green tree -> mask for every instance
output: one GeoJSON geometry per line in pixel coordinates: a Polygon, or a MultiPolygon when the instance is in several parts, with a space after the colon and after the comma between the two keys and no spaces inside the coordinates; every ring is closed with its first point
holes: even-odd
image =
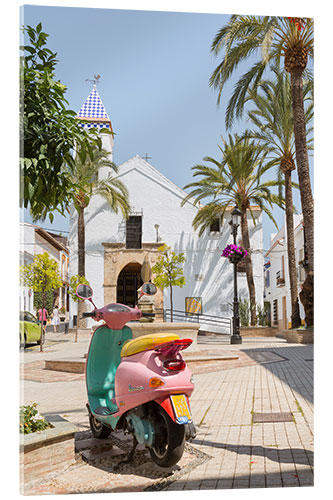
{"type": "MultiPolygon", "coordinates": [[[[77,235],[78,239],[78,275],[85,278],[85,223],[84,216],[85,210],[88,206],[93,195],[97,195],[101,196],[106,200],[112,211],[116,213],[120,210],[124,217],[127,218],[130,211],[130,207],[128,199],[128,192],[126,186],[114,175],[118,173],[118,168],[116,164],[109,160],[109,153],[103,149],[94,148],[91,157],[85,154],[85,151],[79,148],[76,155],[74,164],[70,167],[69,172],[70,178],[72,182],[76,187],[72,196],[73,203],[78,215],[77,235]],[[104,179],[99,179],[99,169],[102,167],[110,167],[110,174],[104,179]]],[[[83,301],[78,301],[78,325],[85,327],[85,319],[81,319],[82,313],[84,306],[83,301]]]]}
{"type": "MultiPolygon", "coordinates": [[[[292,172],[295,168],[294,155],[295,155],[292,104],[290,80],[289,75],[281,71],[276,64],[272,69],[275,75],[275,80],[265,80],[260,83],[256,90],[250,90],[246,100],[251,108],[247,115],[255,128],[246,134],[270,151],[270,156],[276,159],[276,163],[278,167],[278,178],[282,180],[284,176],[284,192],[286,217],[288,259],[288,266],[291,296],[291,318],[292,328],[297,328],[301,323],[299,311],[294,232],[294,212],[292,188],[292,172]]],[[[312,148],[311,139],[313,111],[312,86],[309,82],[304,87],[304,101],[309,101],[305,115],[308,128],[307,135],[310,139],[308,141],[308,149],[312,148]]]]}
{"type": "MultiPolygon", "coordinates": [[[[211,46],[211,51],[217,55],[223,50],[224,56],[221,62],[212,73],[210,80],[210,85],[217,89],[219,102],[225,84],[243,61],[256,54],[258,58],[254,65],[238,79],[228,105],[226,115],[226,123],[229,128],[232,124],[234,117],[241,117],[243,112],[248,90],[255,88],[260,82],[264,72],[272,61],[279,61],[283,58],[285,71],[290,73],[294,132],[295,140],[296,159],[306,241],[305,248],[307,256],[307,275],[304,290],[309,290],[309,300],[313,300],[314,240],[314,210],[309,168],[306,133],[306,124],[303,95],[303,77],[307,67],[308,59],[313,57],[314,40],[313,35],[314,24],[312,19],[298,18],[270,17],[233,15],[226,26],[222,27],[216,35],[211,46]]],[[[311,76],[307,71],[307,77],[311,76]]]]}
{"type": "Polygon", "coordinates": [[[186,282],[183,272],[183,265],[186,260],[185,255],[182,253],[177,254],[173,251],[171,251],[171,247],[164,245],[158,249],[161,253],[156,263],[152,268],[152,273],[155,274],[154,283],[161,289],[169,287],[170,291],[170,299],[171,321],[173,323],[173,287],[178,286],[183,287],[186,282]]]}
{"type": "Polygon", "coordinates": [[[251,325],[256,325],[256,299],[247,215],[248,210],[255,225],[256,222],[250,205],[258,205],[276,225],[271,209],[274,203],[283,208],[285,202],[276,194],[272,192],[272,188],[279,186],[279,180],[263,181],[262,177],[271,167],[271,163],[266,160],[268,151],[252,142],[247,138],[241,138],[229,136],[229,143],[224,141],[224,148],[219,147],[223,159],[219,161],[211,157],[205,157],[204,160],[213,166],[197,165],[192,168],[194,172],[193,177],[200,177],[200,179],[186,185],[183,189],[192,189],[182,202],[182,206],[191,198],[196,206],[203,198],[211,200],[204,206],[200,207],[193,221],[193,227],[199,230],[199,237],[218,218],[223,223],[226,210],[233,206],[237,206],[241,213],[241,228],[242,244],[249,253],[245,259],[246,274],[251,307],[251,325]]]}
{"type": "MultiPolygon", "coordinates": [[[[47,310],[50,316],[53,310],[54,296],[53,290],[51,290],[45,293],[45,307],[47,310]]],[[[42,309],[43,301],[43,296],[42,292],[34,292],[34,297],[33,301],[34,307],[38,311],[41,307],[42,309]]]]}
{"type": "Polygon", "coordinates": [[[55,80],[56,55],[46,46],[48,34],[42,31],[42,26],[40,22],[36,28],[29,26],[22,29],[28,38],[28,44],[20,47],[22,54],[20,58],[20,132],[21,138],[20,163],[21,175],[20,206],[29,207],[33,216],[38,217],[42,214],[49,213],[49,219],[53,220],[52,211],[57,210],[63,214],[70,198],[73,186],[67,171],[63,169],[63,164],[73,165],[72,151],[79,145],[86,155],[91,156],[93,146],[101,148],[102,144],[96,130],[88,133],[80,128],[75,118],[76,112],[65,108],[68,103],[65,98],[66,88],[61,82],[55,80]]]}
{"type": "MultiPolygon", "coordinates": [[[[46,292],[55,290],[61,287],[63,283],[59,273],[58,263],[47,254],[49,253],[45,252],[44,253],[35,255],[33,263],[21,267],[21,277],[22,283],[30,288],[35,292],[40,292],[42,295],[42,310],[45,306],[46,296],[46,292]]],[[[43,322],[41,322],[41,335],[43,335],[43,322]]],[[[43,342],[40,342],[40,351],[42,352],[43,348],[42,346],[43,342]]]]}

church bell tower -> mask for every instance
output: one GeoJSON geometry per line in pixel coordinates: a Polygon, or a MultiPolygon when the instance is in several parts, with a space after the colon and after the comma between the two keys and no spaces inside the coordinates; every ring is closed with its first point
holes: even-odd
{"type": "MultiPolygon", "coordinates": [[[[112,133],[105,133],[101,132],[102,146],[105,150],[109,152],[109,160],[112,161],[113,144],[114,144],[112,124],[110,119],[106,111],[100,96],[97,90],[96,83],[99,81],[97,80],[93,80],[94,84],[92,89],[86,100],[82,106],[76,117],[81,127],[87,130],[94,128],[99,130],[106,129],[112,133]]],[[[101,179],[106,178],[109,172],[109,167],[101,167],[99,171],[99,178],[101,179]]]]}

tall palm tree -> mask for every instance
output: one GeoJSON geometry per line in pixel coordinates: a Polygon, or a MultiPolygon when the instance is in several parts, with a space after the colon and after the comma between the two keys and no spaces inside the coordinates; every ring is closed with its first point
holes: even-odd
{"type": "Polygon", "coordinates": [[[226,125],[230,127],[234,117],[240,117],[243,112],[248,89],[256,87],[262,78],[264,72],[272,60],[280,61],[280,57],[284,57],[284,67],[291,77],[292,104],[297,168],[306,240],[305,248],[307,255],[307,280],[313,283],[314,258],[314,211],[309,169],[306,135],[306,126],[303,97],[303,76],[307,66],[308,58],[313,56],[313,20],[301,18],[268,17],[232,15],[226,26],[219,30],[214,39],[210,50],[217,55],[224,49],[224,56],[222,61],[213,72],[210,79],[210,85],[218,90],[218,102],[220,100],[224,86],[241,62],[256,54],[258,59],[248,72],[240,77],[234,88],[234,92],[228,104],[226,116],[226,125]]]}
{"type": "MultiPolygon", "coordinates": [[[[74,164],[69,171],[71,181],[75,187],[73,199],[74,205],[78,213],[78,224],[77,228],[78,242],[78,275],[85,276],[85,230],[84,211],[88,206],[92,195],[101,195],[108,203],[111,209],[116,213],[120,210],[124,217],[127,218],[130,211],[127,188],[122,182],[113,175],[118,173],[118,168],[116,164],[109,160],[109,154],[107,150],[95,148],[92,152],[92,156],[87,155],[84,151],[77,150],[74,164]],[[108,167],[112,170],[105,179],[98,179],[98,172],[101,167],[108,167]]],[[[78,302],[78,321],[81,316],[82,302],[78,302]]],[[[83,325],[82,321],[79,326],[83,325]]]]}
{"type": "MultiPolygon", "coordinates": [[[[246,135],[258,141],[262,146],[267,148],[276,160],[278,167],[278,178],[284,175],[286,221],[287,233],[288,264],[291,298],[291,318],[292,328],[298,328],[301,322],[299,308],[295,251],[292,184],[292,172],[295,168],[294,155],[295,150],[294,141],[293,116],[291,102],[290,76],[281,71],[276,63],[272,69],[276,77],[274,81],[266,80],[260,83],[256,90],[249,90],[246,102],[252,104],[251,111],[248,111],[248,116],[255,127],[255,131],[248,131],[246,135]]],[[[307,107],[305,115],[307,124],[311,123],[313,116],[313,101],[310,97],[310,103],[307,107]]],[[[308,82],[304,87],[304,101],[312,92],[312,85],[308,82]]],[[[308,142],[308,149],[311,149],[312,138],[308,142]]],[[[309,128],[307,137],[313,128],[309,128]]]]}
{"type": "Polygon", "coordinates": [[[205,157],[204,160],[212,166],[197,165],[192,168],[194,172],[193,177],[201,177],[198,181],[187,184],[183,189],[192,189],[182,202],[182,206],[191,198],[196,205],[203,199],[211,199],[206,205],[199,209],[193,221],[193,227],[199,230],[199,237],[212,222],[218,218],[223,222],[226,210],[235,204],[241,213],[241,227],[242,243],[249,254],[245,259],[246,274],[249,292],[251,309],[251,324],[256,325],[256,299],[247,215],[249,211],[255,224],[256,222],[250,205],[258,205],[276,225],[271,209],[274,202],[281,207],[285,204],[278,194],[271,193],[271,188],[280,184],[278,180],[262,182],[262,176],[271,166],[269,162],[264,164],[267,153],[264,149],[257,146],[247,138],[240,139],[236,136],[234,140],[229,134],[229,143],[225,142],[223,149],[219,146],[222,156],[221,162],[211,157],[205,157]]]}

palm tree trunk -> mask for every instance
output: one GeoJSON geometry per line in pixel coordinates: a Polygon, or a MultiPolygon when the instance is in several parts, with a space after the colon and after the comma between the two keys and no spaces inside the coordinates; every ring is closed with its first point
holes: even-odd
{"type": "Polygon", "coordinates": [[[308,265],[308,271],[314,271],[314,206],[310,179],[306,135],[306,125],[304,113],[303,88],[302,75],[301,69],[294,69],[291,73],[291,84],[293,111],[296,158],[303,216],[304,220],[304,225],[306,233],[306,241],[308,265]]]}
{"type": "Polygon", "coordinates": [[[304,293],[300,296],[305,310],[310,312],[305,319],[308,326],[313,319],[313,283],[314,261],[314,209],[309,170],[308,158],[306,140],[306,127],[304,113],[302,70],[301,68],[294,68],[291,72],[291,84],[293,111],[296,158],[297,167],[304,224],[305,250],[305,258],[307,262],[306,270],[307,276],[304,285],[304,293]]]}
{"type": "Polygon", "coordinates": [[[285,174],[285,191],[286,213],[287,240],[288,260],[288,265],[291,299],[291,327],[296,328],[300,326],[301,322],[299,311],[296,264],[295,253],[294,225],[293,212],[292,182],[291,179],[291,171],[287,171],[285,174]]]}
{"type": "MultiPolygon", "coordinates": [[[[78,212],[78,275],[85,277],[85,233],[84,212],[84,208],[80,206],[80,210],[78,212]]],[[[85,310],[85,301],[78,299],[77,316],[77,329],[83,328],[82,329],[86,328],[86,318],[81,318],[82,314],[85,310]]],[[[74,340],[77,341],[77,333],[74,340]]]]}
{"type": "Polygon", "coordinates": [[[256,313],[256,304],[255,289],[253,275],[253,268],[251,256],[250,243],[248,226],[246,210],[245,211],[241,210],[241,229],[243,246],[248,251],[248,255],[245,259],[246,274],[249,292],[250,300],[251,325],[255,326],[257,322],[256,313]]]}

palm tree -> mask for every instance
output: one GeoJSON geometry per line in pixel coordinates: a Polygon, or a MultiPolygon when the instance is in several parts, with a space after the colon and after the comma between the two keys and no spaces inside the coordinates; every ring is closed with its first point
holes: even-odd
{"type": "Polygon", "coordinates": [[[303,97],[303,76],[307,66],[308,58],[313,56],[313,20],[301,18],[268,17],[232,15],[227,25],[216,34],[210,50],[217,55],[224,49],[224,56],[222,61],[213,72],[210,79],[210,85],[217,89],[219,102],[226,82],[240,64],[254,54],[258,54],[258,60],[246,73],[239,78],[227,107],[226,124],[230,127],[234,117],[242,116],[248,89],[256,87],[261,80],[264,72],[272,60],[280,61],[280,57],[284,57],[284,67],[291,77],[291,89],[296,158],[306,241],[305,248],[307,255],[307,280],[313,283],[314,255],[314,211],[309,169],[306,135],[306,124],[303,97]],[[259,47],[262,55],[260,56],[259,47]]]}
{"type": "MultiPolygon", "coordinates": [[[[288,260],[291,298],[291,318],[292,328],[298,328],[301,323],[299,310],[294,233],[292,182],[292,172],[295,168],[294,155],[294,140],[293,117],[291,102],[290,76],[281,72],[277,63],[272,69],[276,77],[275,81],[266,80],[261,82],[256,90],[249,90],[246,102],[250,102],[255,106],[247,113],[255,127],[255,131],[247,132],[247,136],[258,141],[262,146],[267,148],[276,160],[278,167],[278,178],[284,176],[286,215],[288,260]]],[[[313,117],[313,100],[310,98],[310,104],[306,110],[306,122],[309,123],[313,117]]],[[[306,100],[309,93],[312,93],[312,85],[308,82],[304,87],[304,100],[306,100]]],[[[312,139],[307,143],[310,150],[312,139]]]]}
{"type": "MultiPolygon", "coordinates": [[[[78,275],[85,277],[85,230],[84,211],[88,206],[92,195],[101,195],[108,203],[111,209],[116,213],[120,210],[124,217],[127,218],[129,214],[130,208],[127,189],[123,183],[112,174],[118,174],[118,168],[116,164],[109,160],[109,154],[107,150],[95,148],[92,152],[92,156],[86,155],[85,152],[78,150],[76,154],[74,165],[70,168],[70,173],[71,181],[75,187],[73,198],[74,206],[78,213],[78,224],[77,228],[78,242],[78,275]],[[106,179],[98,179],[98,172],[101,167],[109,167],[111,171],[106,179]]],[[[78,302],[78,322],[81,315],[81,310],[83,306],[82,300],[78,302]]]]}
{"type": "Polygon", "coordinates": [[[199,237],[217,217],[223,223],[224,216],[227,209],[236,204],[241,213],[241,225],[242,243],[249,254],[245,259],[246,274],[249,292],[251,309],[251,324],[256,325],[256,300],[248,224],[247,217],[248,210],[255,224],[256,222],[250,205],[258,205],[276,225],[271,209],[274,202],[281,207],[285,204],[278,194],[271,193],[271,188],[279,185],[279,181],[275,180],[263,182],[261,178],[271,166],[269,162],[264,165],[267,152],[262,148],[256,145],[247,138],[239,139],[236,135],[235,140],[229,134],[229,143],[224,142],[224,148],[219,147],[223,159],[219,161],[211,157],[205,157],[204,160],[213,166],[197,165],[192,168],[194,177],[200,177],[200,179],[185,186],[184,189],[192,189],[182,202],[183,206],[189,199],[193,199],[194,204],[198,204],[202,199],[210,198],[209,203],[199,209],[193,221],[193,227],[199,230],[199,237]]]}

